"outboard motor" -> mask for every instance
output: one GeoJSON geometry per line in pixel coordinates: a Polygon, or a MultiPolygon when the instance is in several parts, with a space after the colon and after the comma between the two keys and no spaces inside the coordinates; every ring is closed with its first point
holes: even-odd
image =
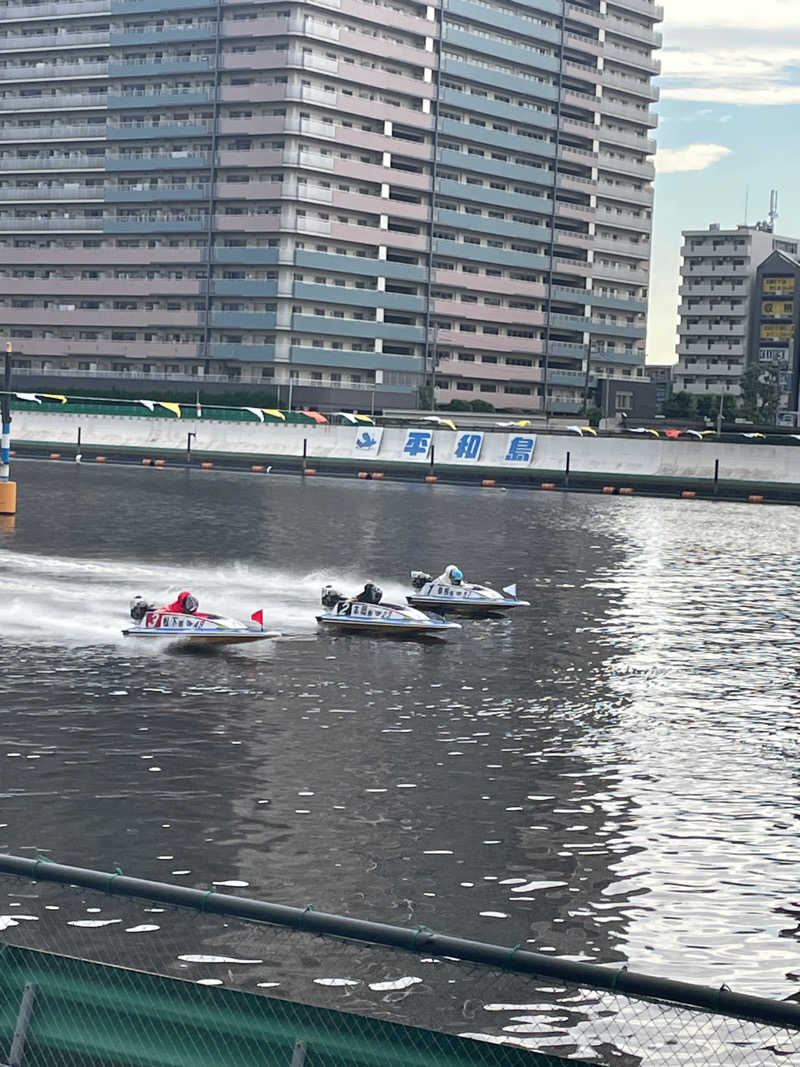
{"type": "Polygon", "coordinates": [[[376,605],[380,604],[383,595],[382,590],[373,583],[366,583],[362,592],[355,599],[360,602],[376,605]]]}
{"type": "Polygon", "coordinates": [[[144,619],[148,611],[154,610],[154,606],[148,603],[142,596],[138,595],[133,597],[130,603],[130,615],[132,620],[137,623],[141,623],[144,619]]]}
{"type": "Polygon", "coordinates": [[[427,573],[420,571],[411,571],[411,580],[413,588],[420,591],[424,586],[426,584],[432,580],[432,577],[427,573]]]}
{"type": "Polygon", "coordinates": [[[332,587],[328,585],[322,588],[321,601],[323,607],[329,610],[333,610],[339,604],[348,599],[332,587]]]}

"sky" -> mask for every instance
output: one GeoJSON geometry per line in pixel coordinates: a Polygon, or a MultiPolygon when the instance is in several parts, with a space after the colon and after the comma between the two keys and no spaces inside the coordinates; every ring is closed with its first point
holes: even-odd
{"type": "Polygon", "coordinates": [[[664,8],[662,70],[657,139],[654,227],[647,357],[649,363],[673,363],[675,359],[681,231],[719,222],[724,229],[767,218],[770,190],[778,189],[780,214],[775,232],[800,238],[800,0],[661,0],[664,8]]]}

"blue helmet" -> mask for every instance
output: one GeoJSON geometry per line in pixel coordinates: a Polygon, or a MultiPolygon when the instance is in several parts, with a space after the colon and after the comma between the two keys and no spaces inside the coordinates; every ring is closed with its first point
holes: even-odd
{"type": "Polygon", "coordinates": [[[455,565],[451,565],[449,569],[450,575],[450,580],[456,584],[460,583],[463,579],[463,574],[461,570],[455,565]]]}

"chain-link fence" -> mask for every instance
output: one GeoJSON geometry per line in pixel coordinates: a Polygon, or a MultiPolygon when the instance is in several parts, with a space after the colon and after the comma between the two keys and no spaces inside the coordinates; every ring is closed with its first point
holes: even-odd
{"type": "MultiPolygon", "coordinates": [[[[301,921],[285,927],[213,913],[215,894],[201,894],[206,911],[118,895],[120,877],[107,875],[108,893],[20,878],[0,878],[0,1063],[23,1067],[90,1067],[115,1064],[208,1065],[304,1064],[337,1067],[353,1064],[451,1064],[556,1065],[566,1061],[606,1065],[670,1067],[692,1064],[755,1067],[800,1058],[800,1006],[752,1000],[753,1010],[743,1014],[701,1009],[656,996],[632,996],[614,987],[627,981],[624,971],[611,972],[610,988],[553,976],[571,963],[542,957],[545,974],[514,972],[522,949],[503,949],[499,964],[489,965],[429,951],[430,935],[424,928],[408,932],[408,949],[303,930],[301,921]],[[9,1055],[27,985],[36,987],[22,1060],[9,1055]]],[[[609,986],[609,970],[596,967],[603,985],[609,986]]],[[[711,999],[726,999],[723,991],[702,991],[711,999]]]]}

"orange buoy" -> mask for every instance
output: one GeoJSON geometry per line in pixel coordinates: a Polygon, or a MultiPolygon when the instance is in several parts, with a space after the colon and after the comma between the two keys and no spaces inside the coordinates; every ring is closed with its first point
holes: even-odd
{"type": "Polygon", "coordinates": [[[251,467],[251,471],[256,472],[263,472],[265,468],[263,465],[252,465],[251,467]]]}
{"type": "Polygon", "coordinates": [[[496,483],[495,479],[484,479],[480,482],[482,487],[495,487],[496,483]]]}
{"type": "Polygon", "coordinates": [[[53,452],[49,454],[49,458],[52,460],[57,460],[61,458],[61,453],[55,452],[53,452]]]}
{"type": "Polygon", "coordinates": [[[365,471],[361,471],[357,472],[357,478],[360,479],[368,479],[369,477],[369,473],[365,471]]]}
{"type": "Polygon", "coordinates": [[[696,499],[696,492],[689,490],[685,490],[681,492],[681,499],[696,499]]]}
{"type": "Polygon", "coordinates": [[[95,457],[95,462],[100,463],[106,463],[107,461],[107,457],[102,455],[99,455],[95,457]]]}
{"type": "Polygon", "coordinates": [[[604,486],[602,490],[603,494],[613,494],[616,492],[616,488],[613,486],[604,486]]]}
{"type": "Polygon", "coordinates": [[[214,465],[213,462],[207,461],[205,461],[201,463],[201,469],[212,469],[214,465]]]}
{"type": "Polygon", "coordinates": [[[302,474],[312,476],[317,474],[317,469],[313,468],[305,468],[302,474]]]}
{"type": "Polygon", "coordinates": [[[555,483],[549,482],[541,482],[541,489],[546,490],[551,490],[555,489],[555,483]]]}
{"type": "Polygon", "coordinates": [[[630,487],[621,487],[618,491],[620,495],[634,495],[634,489],[630,487]]]}
{"type": "Polygon", "coordinates": [[[372,480],[379,480],[383,479],[385,473],[381,472],[372,472],[372,480]]]}
{"type": "Polygon", "coordinates": [[[143,458],[141,461],[142,465],[151,465],[153,461],[152,460],[151,458],[143,458]]]}
{"type": "Polygon", "coordinates": [[[426,475],[424,479],[426,484],[435,484],[438,480],[438,476],[434,475],[426,475]]]}
{"type": "Polygon", "coordinates": [[[166,460],[162,459],[157,459],[152,462],[155,467],[164,467],[166,464],[166,460]]]}
{"type": "Polygon", "coordinates": [[[748,496],[748,502],[755,503],[762,503],[764,500],[764,496],[762,495],[755,494],[748,496]]]}

